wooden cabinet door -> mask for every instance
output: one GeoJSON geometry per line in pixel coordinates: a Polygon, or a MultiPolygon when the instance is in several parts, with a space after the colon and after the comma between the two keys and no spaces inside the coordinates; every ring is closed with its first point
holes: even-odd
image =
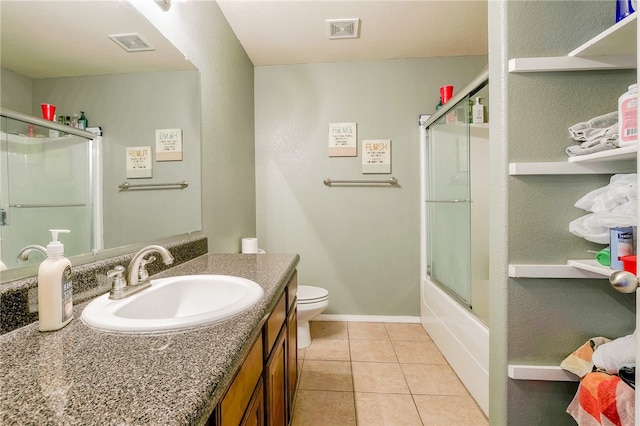
{"type": "Polygon", "coordinates": [[[244,362],[226,393],[217,410],[221,426],[236,426],[240,424],[246,409],[249,404],[255,388],[262,374],[263,356],[262,358],[263,349],[261,336],[259,336],[253,347],[244,362]]]}
{"type": "Polygon", "coordinates": [[[266,422],[267,426],[287,426],[287,392],[286,347],[287,342],[286,335],[286,328],[283,328],[275,344],[265,367],[266,403],[266,422]]]}
{"type": "Polygon", "coordinates": [[[290,423],[293,414],[293,407],[297,388],[298,372],[297,341],[297,308],[295,303],[290,313],[287,322],[287,365],[288,375],[287,379],[288,383],[288,419],[290,423]]]}
{"type": "Polygon", "coordinates": [[[264,426],[265,422],[264,397],[264,388],[262,378],[257,385],[244,417],[241,426],[264,426]]]}

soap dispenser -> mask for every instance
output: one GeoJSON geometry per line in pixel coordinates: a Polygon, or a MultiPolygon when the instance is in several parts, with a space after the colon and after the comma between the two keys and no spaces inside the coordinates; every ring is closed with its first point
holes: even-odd
{"type": "Polygon", "coordinates": [[[51,331],[61,329],[71,321],[73,317],[71,262],[64,255],[64,245],[58,241],[58,233],[70,233],[70,230],[60,229],[50,229],[52,240],[47,246],[47,258],[40,264],[38,272],[38,297],[39,331],[51,331]]]}
{"type": "Polygon", "coordinates": [[[480,103],[480,97],[476,97],[476,101],[472,108],[473,112],[473,123],[484,123],[484,110],[485,106],[480,103]]]}

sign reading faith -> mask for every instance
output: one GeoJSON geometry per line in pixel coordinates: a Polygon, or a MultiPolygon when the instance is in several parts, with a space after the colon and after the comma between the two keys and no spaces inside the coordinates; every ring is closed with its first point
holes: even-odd
{"type": "Polygon", "coordinates": [[[328,131],[329,153],[329,157],[353,157],[357,156],[357,123],[330,123],[328,131]]]}
{"type": "Polygon", "coordinates": [[[126,178],[152,178],[152,151],[151,146],[141,146],[139,147],[126,147],[126,178]]]}
{"type": "Polygon", "coordinates": [[[363,148],[362,163],[362,173],[391,173],[391,140],[363,140],[362,143],[363,148]]]}
{"type": "Polygon", "coordinates": [[[156,129],[156,161],[182,161],[182,129],[156,129]]]}

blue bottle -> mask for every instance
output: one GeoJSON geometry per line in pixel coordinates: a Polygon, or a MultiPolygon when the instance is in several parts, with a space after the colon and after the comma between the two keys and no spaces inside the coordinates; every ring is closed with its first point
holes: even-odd
{"type": "Polygon", "coordinates": [[[631,14],[635,12],[632,2],[632,0],[616,0],[616,22],[618,22],[626,17],[631,14]]]}

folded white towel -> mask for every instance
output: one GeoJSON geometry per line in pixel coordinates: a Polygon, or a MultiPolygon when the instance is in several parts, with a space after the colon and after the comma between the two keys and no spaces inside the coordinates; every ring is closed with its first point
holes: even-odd
{"type": "Polygon", "coordinates": [[[580,141],[587,141],[597,139],[603,136],[607,130],[615,126],[617,135],[617,123],[618,115],[617,111],[615,111],[595,117],[585,122],[580,122],[568,128],[571,138],[580,141]]]}
{"type": "Polygon", "coordinates": [[[598,152],[609,150],[613,149],[618,148],[618,139],[616,138],[615,142],[609,142],[605,141],[594,143],[590,141],[584,142],[579,145],[574,145],[567,147],[565,151],[567,155],[571,157],[575,156],[591,154],[598,152]]]}
{"type": "Polygon", "coordinates": [[[635,366],[635,351],[636,331],[634,333],[603,344],[597,347],[593,353],[592,360],[596,368],[603,370],[611,374],[617,374],[620,369],[625,366],[635,366]]]}
{"type": "Polygon", "coordinates": [[[582,135],[577,140],[583,142],[590,142],[594,144],[605,142],[617,142],[618,138],[618,127],[617,123],[605,128],[591,128],[585,129],[579,133],[582,135]]]}

